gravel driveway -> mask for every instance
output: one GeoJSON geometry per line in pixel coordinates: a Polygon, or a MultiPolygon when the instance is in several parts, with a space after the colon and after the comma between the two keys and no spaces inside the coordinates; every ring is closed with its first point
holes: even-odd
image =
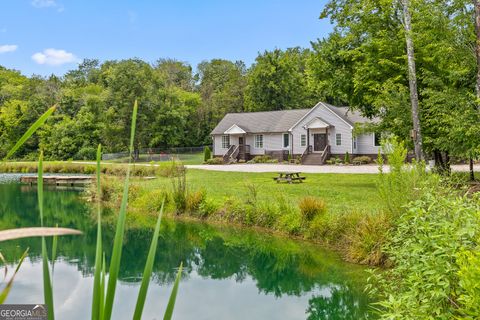
{"type": "MultiPolygon", "coordinates": [[[[327,165],[318,166],[312,165],[298,165],[276,164],[233,164],[231,165],[186,165],[186,168],[218,171],[243,172],[290,172],[315,173],[352,173],[357,174],[361,173],[366,174],[374,174],[378,173],[378,167],[374,165],[345,166],[327,165]]],[[[469,169],[468,165],[452,165],[452,171],[458,171],[467,172],[469,169]]],[[[475,171],[480,171],[480,165],[476,164],[475,167],[475,171]]],[[[385,171],[388,171],[388,166],[385,166],[385,171]]]]}

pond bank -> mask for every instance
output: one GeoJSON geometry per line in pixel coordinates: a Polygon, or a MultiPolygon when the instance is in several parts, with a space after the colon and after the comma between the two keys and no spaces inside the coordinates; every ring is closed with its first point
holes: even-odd
{"type": "MultiPolygon", "coordinates": [[[[165,219],[162,223],[157,253],[144,314],[145,318],[155,318],[165,306],[178,265],[183,261],[184,271],[175,308],[175,316],[180,319],[272,319],[362,319],[368,316],[370,299],[363,291],[367,275],[362,267],[342,262],[337,254],[308,243],[281,238],[250,230],[165,219]]],[[[89,318],[93,269],[95,259],[96,221],[89,218],[89,207],[79,198],[81,193],[53,188],[45,188],[45,226],[57,225],[71,227],[84,231],[84,236],[60,237],[53,275],[54,298],[57,318],[82,319],[89,318]],[[68,303],[74,298],[75,304],[68,303]],[[69,210],[57,210],[61,207],[69,210]]],[[[131,319],[152,234],[152,227],[133,227],[128,221],[118,285],[118,294],[115,299],[113,319],[131,319]]],[[[1,253],[10,261],[16,261],[24,248],[30,247],[29,256],[17,275],[7,303],[32,303],[43,298],[41,271],[41,241],[37,239],[22,239],[3,243],[1,253]]],[[[39,223],[35,187],[9,183],[0,185],[0,215],[3,227],[33,226],[39,223]],[[20,196],[23,202],[17,201],[20,196]]],[[[103,235],[107,263],[109,260],[115,230],[105,223],[103,235]]]]}

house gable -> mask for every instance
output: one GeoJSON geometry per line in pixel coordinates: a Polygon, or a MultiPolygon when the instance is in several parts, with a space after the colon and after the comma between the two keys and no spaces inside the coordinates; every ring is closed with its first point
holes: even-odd
{"type": "Polygon", "coordinates": [[[228,129],[223,133],[226,134],[244,134],[247,132],[239,126],[235,124],[228,129]]]}

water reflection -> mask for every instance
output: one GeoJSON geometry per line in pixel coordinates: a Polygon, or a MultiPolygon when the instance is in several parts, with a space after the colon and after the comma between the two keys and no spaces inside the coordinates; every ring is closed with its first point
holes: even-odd
{"type": "MultiPolygon", "coordinates": [[[[368,301],[361,289],[366,275],[357,267],[343,263],[334,255],[310,244],[260,234],[242,229],[214,227],[196,223],[176,223],[166,219],[163,224],[154,267],[154,272],[145,310],[145,319],[158,318],[165,306],[171,286],[175,277],[176,267],[183,261],[185,268],[175,314],[177,319],[365,319],[368,301]]],[[[96,226],[88,213],[88,206],[80,200],[78,192],[67,190],[47,189],[45,193],[45,225],[59,225],[83,230],[85,235],[78,237],[69,236],[61,238],[58,247],[58,260],[55,265],[54,282],[56,310],[58,319],[83,319],[89,317],[89,311],[95,253],[96,226]]],[[[127,319],[131,318],[152,234],[151,229],[129,229],[125,236],[118,290],[114,312],[114,319],[127,319]]],[[[30,247],[29,259],[22,267],[7,303],[37,303],[42,301],[41,265],[40,260],[41,247],[39,239],[23,239],[2,243],[1,252],[11,261],[17,259],[26,247],[30,247]]],[[[36,226],[39,222],[35,189],[17,184],[0,184],[0,224],[2,229],[15,227],[36,226]]],[[[113,226],[108,226],[104,228],[104,245],[110,247],[113,241],[113,226]]],[[[110,250],[106,251],[108,262],[110,250]]]]}

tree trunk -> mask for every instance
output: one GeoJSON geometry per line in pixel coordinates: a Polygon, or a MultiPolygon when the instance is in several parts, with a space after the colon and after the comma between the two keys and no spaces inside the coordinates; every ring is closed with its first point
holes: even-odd
{"type": "Polygon", "coordinates": [[[470,179],[471,181],[475,181],[474,165],[474,161],[472,157],[470,157],[469,161],[469,165],[470,179]]]}
{"type": "Polygon", "coordinates": [[[412,110],[413,130],[413,135],[415,151],[415,157],[417,161],[423,160],[422,143],[422,139],[419,115],[419,106],[418,95],[415,60],[414,55],[414,47],[412,37],[412,32],[410,8],[410,0],[402,0],[404,19],[404,23],[406,42],[407,50],[409,83],[411,106],[412,110]]]}

